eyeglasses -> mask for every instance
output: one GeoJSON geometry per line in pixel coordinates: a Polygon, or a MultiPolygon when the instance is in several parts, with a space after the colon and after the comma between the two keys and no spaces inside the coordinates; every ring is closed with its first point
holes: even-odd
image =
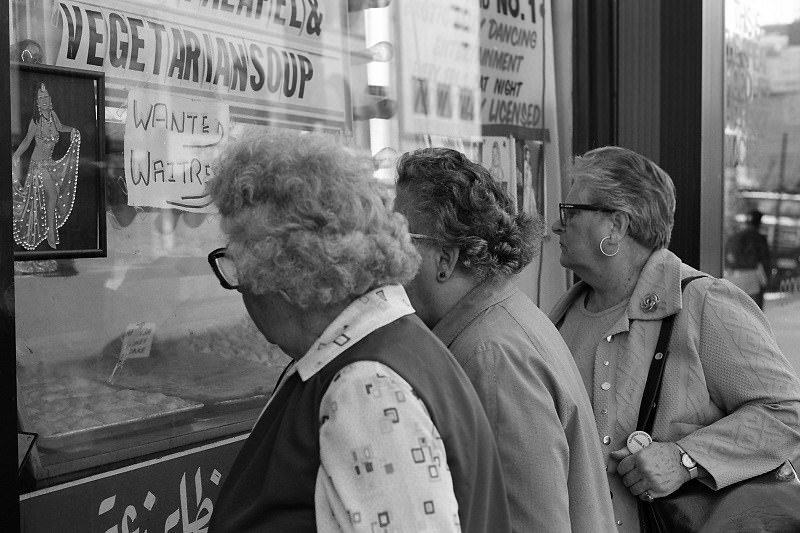
{"type": "Polygon", "coordinates": [[[570,211],[575,210],[606,212],[613,212],[616,210],[588,204],[559,203],[559,213],[561,225],[565,227],[567,222],[571,216],[570,211]]]}
{"type": "Polygon", "coordinates": [[[226,248],[218,248],[209,253],[208,258],[209,264],[216,275],[220,283],[224,288],[232,290],[238,289],[239,285],[237,270],[235,264],[231,258],[226,255],[226,248]]]}
{"type": "Polygon", "coordinates": [[[435,242],[440,240],[439,239],[435,237],[423,234],[413,233],[409,233],[409,236],[414,240],[426,240],[435,242]]]}

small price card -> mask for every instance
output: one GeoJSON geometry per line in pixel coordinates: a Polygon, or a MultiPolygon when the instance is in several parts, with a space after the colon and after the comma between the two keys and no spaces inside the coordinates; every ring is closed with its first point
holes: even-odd
{"type": "Polygon", "coordinates": [[[122,340],[122,345],[120,353],[120,359],[125,360],[131,358],[144,358],[149,357],[155,330],[155,323],[139,322],[128,326],[122,340]]]}
{"type": "Polygon", "coordinates": [[[121,369],[127,359],[132,358],[144,358],[149,357],[155,330],[155,324],[147,322],[139,322],[128,325],[122,339],[122,344],[117,362],[114,367],[107,381],[109,384],[113,384],[116,373],[121,369]]]}

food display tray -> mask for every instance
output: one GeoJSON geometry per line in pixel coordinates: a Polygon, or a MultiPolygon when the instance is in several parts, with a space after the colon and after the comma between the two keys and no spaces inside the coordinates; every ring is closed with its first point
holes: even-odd
{"type": "Polygon", "coordinates": [[[92,378],[83,365],[42,365],[17,370],[18,416],[21,429],[38,434],[37,446],[43,448],[61,448],[149,430],[170,423],[175,423],[193,415],[203,407],[202,403],[163,394],[115,387],[99,379],[92,378]]]}
{"type": "Polygon", "coordinates": [[[196,403],[192,405],[165,412],[150,414],[137,418],[53,434],[39,434],[37,445],[42,448],[58,450],[98,441],[135,433],[146,432],[168,424],[178,423],[191,417],[203,408],[202,404],[196,403]]]}

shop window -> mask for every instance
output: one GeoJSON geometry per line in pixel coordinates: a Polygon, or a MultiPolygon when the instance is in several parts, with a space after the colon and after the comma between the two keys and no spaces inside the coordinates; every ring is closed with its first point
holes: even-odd
{"type": "MultiPolygon", "coordinates": [[[[318,1],[158,0],[11,0],[10,9],[11,96],[10,123],[14,160],[14,273],[18,401],[20,430],[39,434],[27,466],[25,492],[249,431],[289,358],[264,339],[248,317],[238,292],[223,289],[209,267],[206,255],[226,242],[204,186],[213,178],[213,161],[226,142],[257,128],[289,128],[327,132],[373,159],[376,179],[392,189],[398,154],[427,145],[452,147],[493,169],[521,208],[549,219],[560,197],[551,12],[550,0],[518,2],[347,0],[318,1]]],[[[553,241],[522,280],[525,290],[546,309],[567,287],[553,241]]]]}

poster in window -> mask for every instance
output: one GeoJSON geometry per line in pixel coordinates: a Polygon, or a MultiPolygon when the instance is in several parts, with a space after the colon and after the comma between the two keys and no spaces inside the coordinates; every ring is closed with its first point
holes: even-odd
{"type": "Polygon", "coordinates": [[[100,73],[23,63],[11,65],[11,118],[12,150],[13,230],[15,260],[61,259],[85,257],[104,257],[106,253],[105,224],[104,149],[104,75],[100,73]]]}
{"type": "Polygon", "coordinates": [[[482,165],[487,168],[494,179],[500,182],[503,189],[511,198],[513,203],[517,203],[517,191],[515,165],[515,143],[514,139],[510,137],[494,136],[485,136],[483,139],[483,144],[481,152],[482,161],[482,165]]]}
{"type": "Polygon", "coordinates": [[[536,213],[546,221],[544,195],[545,180],[544,173],[543,142],[534,140],[516,140],[517,205],[519,212],[536,213]]]}

